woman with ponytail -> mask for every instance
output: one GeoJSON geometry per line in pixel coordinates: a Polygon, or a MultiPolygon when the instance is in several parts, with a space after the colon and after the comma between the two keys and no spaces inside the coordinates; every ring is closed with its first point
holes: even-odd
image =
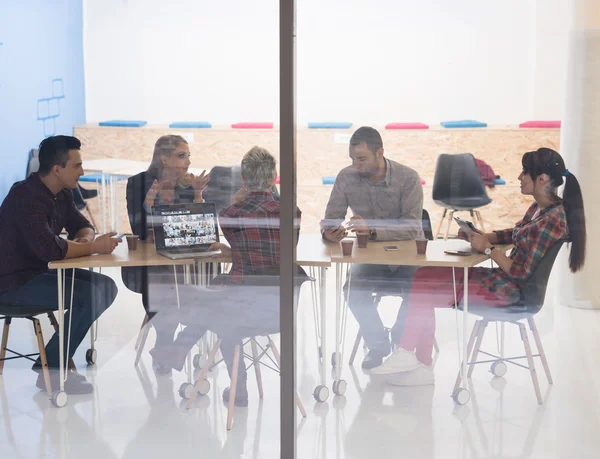
{"type": "MultiPolygon", "coordinates": [[[[519,177],[522,194],[533,196],[534,200],[522,219],[512,228],[485,234],[474,231],[468,235],[473,248],[488,255],[499,266],[495,268],[470,268],[468,283],[469,301],[481,306],[494,307],[504,307],[519,300],[522,287],[536,269],[547,251],[559,241],[570,241],[569,268],[574,273],[583,267],[585,259],[586,235],[584,206],[580,187],[576,178],[565,166],[564,159],[555,151],[548,148],[541,148],[536,151],[525,153],[522,159],[522,171],[519,177]],[[495,244],[514,244],[509,256],[494,247],[495,244]],[[558,188],[565,184],[562,199],[558,195],[558,188]]],[[[394,385],[426,385],[435,383],[431,364],[435,330],[434,307],[447,307],[454,304],[454,286],[452,269],[446,268],[424,267],[416,271],[410,292],[406,299],[407,314],[403,333],[397,350],[379,367],[372,370],[373,374],[395,374],[394,385]]],[[[463,271],[459,269],[456,273],[458,301],[462,303],[463,271]]],[[[468,239],[464,233],[459,233],[460,238],[468,239]]]]}

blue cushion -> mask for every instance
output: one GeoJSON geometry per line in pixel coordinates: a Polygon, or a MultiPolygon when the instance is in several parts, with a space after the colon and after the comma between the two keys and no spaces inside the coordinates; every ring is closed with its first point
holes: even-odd
{"type": "Polygon", "coordinates": [[[116,127],[140,127],[146,125],[147,123],[146,121],[136,120],[111,120],[107,121],[99,122],[99,126],[116,127]]]}
{"type": "MultiPolygon", "coordinates": [[[[80,177],[78,181],[85,182],[101,182],[103,176],[99,173],[93,173],[91,174],[86,174],[80,177]]],[[[127,177],[120,176],[116,177],[113,176],[113,180],[117,180],[119,181],[123,180],[127,180],[127,177]]],[[[109,176],[109,174],[105,174],[105,180],[108,180],[109,176]]]]}
{"type": "Polygon", "coordinates": [[[177,122],[174,122],[169,125],[170,128],[212,128],[212,127],[211,123],[204,121],[181,121],[177,122]]]}
{"type": "Polygon", "coordinates": [[[353,123],[345,122],[308,122],[308,128],[317,129],[347,129],[351,127],[353,123]]]}
{"type": "Polygon", "coordinates": [[[506,181],[504,179],[500,178],[496,179],[495,180],[495,185],[505,185],[506,183],[506,181]]]}
{"type": "Polygon", "coordinates": [[[441,125],[446,128],[478,128],[487,127],[487,123],[485,123],[473,120],[458,120],[454,121],[447,121],[441,122],[441,125]]]}
{"type": "Polygon", "coordinates": [[[326,185],[330,185],[335,183],[335,176],[323,176],[322,179],[322,184],[326,185]]]}

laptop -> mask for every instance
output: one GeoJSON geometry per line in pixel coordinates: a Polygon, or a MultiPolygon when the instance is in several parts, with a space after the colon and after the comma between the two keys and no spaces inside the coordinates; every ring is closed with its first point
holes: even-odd
{"type": "Polygon", "coordinates": [[[219,240],[215,203],[186,203],[184,204],[158,205],[152,207],[152,222],[157,253],[170,259],[180,259],[206,257],[221,253],[219,251],[209,251],[209,246],[219,240]]]}

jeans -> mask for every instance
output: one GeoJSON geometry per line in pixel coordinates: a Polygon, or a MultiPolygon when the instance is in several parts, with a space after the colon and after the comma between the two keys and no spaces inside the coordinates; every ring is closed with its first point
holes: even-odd
{"type": "MultiPolygon", "coordinates": [[[[81,269],[75,269],[75,275],[70,348],[67,356],[67,341],[66,336],[64,341],[66,361],[72,358],[76,350],[85,337],[90,327],[115,300],[117,293],[117,288],[113,280],[104,275],[81,269]]],[[[15,290],[0,293],[0,302],[18,305],[21,309],[31,307],[33,311],[44,307],[48,312],[58,310],[57,272],[53,271],[37,276],[15,290]]],[[[59,368],[59,345],[58,332],[56,332],[46,345],[47,362],[49,367],[59,368]]],[[[73,269],[64,270],[65,286],[65,309],[70,307],[73,269]]],[[[65,330],[68,330],[70,313],[66,311],[64,316],[65,330]]]]}
{"type": "MultiPolygon", "coordinates": [[[[401,296],[409,291],[414,273],[418,267],[408,266],[366,265],[355,265],[351,268],[350,291],[348,297],[348,280],[343,288],[348,301],[348,306],[359,324],[361,334],[369,350],[386,354],[390,353],[390,340],[382,322],[373,298],[374,293],[380,296],[401,296]]],[[[393,342],[397,343],[402,333],[403,325],[403,320],[406,314],[404,303],[398,313],[397,319],[392,331],[393,342]]]]}

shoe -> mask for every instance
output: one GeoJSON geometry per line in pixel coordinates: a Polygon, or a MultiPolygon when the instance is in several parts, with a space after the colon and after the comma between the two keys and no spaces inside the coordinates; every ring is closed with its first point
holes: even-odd
{"type": "MultiPolygon", "coordinates": [[[[236,387],[236,394],[234,404],[237,407],[248,407],[248,393],[246,387],[236,387]]],[[[230,387],[227,387],[224,391],[222,396],[223,398],[223,402],[227,405],[229,402],[230,391],[230,387]]]]}
{"type": "Polygon", "coordinates": [[[373,350],[368,352],[363,361],[361,365],[362,369],[366,370],[370,370],[381,365],[383,361],[383,359],[389,355],[389,352],[384,352],[373,350]]]}
{"type": "MultiPolygon", "coordinates": [[[[73,378],[78,379],[82,381],[87,381],[87,380],[84,375],[81,374],[69,368],[68,373],[68,378],[73,378]]],[[[41,375],[42,371],[41,363],[37,363],[33,365],[32,370],[37,373],[41,375]]],[[[58,369],[54,368],[48,370],[52,372],[55,371],[58,373],[58,369]]]]}
{"type": "Polygon", "coordinates": [[[379,366],[372,369],[370,373],[374,375],[387,375],[410,371],[417,369],[420,364],[414,352],[408,351],[402,348],[398,348],[379,366]]]}
{"type": "MultiPolygon", "coordinates": [[[[75,373],[71,372],[64,385],[64,392],[70,395],[80,395],[93,393],[95,387],[82,375],[78,375],[78,377],[74,377],[75,373]]],[[[59,372],[53,369],[50,373],[50,383],[53,391],[59,390],[59,372]]],[[[47,391],[43,372],[40,372],[37,379],[36,386],[43,391],[47,391]]]]}
{"type": "Polygon", "coordinates": [[[174,345],[163,346],[159,348],[156,347],[149,351],[149,352],[153,359],[153,366],[156,366],[159,370],[154,370],[160,374],[169,373],[173,369],[178,371],[182,371],[184,366],[188,351],[189,349],[174,345]],[[163,369],[162,373],[160,369],[163,369]]]}
{"type": "Polygon", "coordinates": [[[160,361],[154,357],[152,359],[152,368],[155,374],[158,375],[171,375],[172,373],[172,367],[169,365],[160,361]]]}
{"type": "Polygon", "coordinates": [[[388,384],[399,386],[425,386],[434,385],[435,381],[433,367],[421,364],[415,370],[389,375],[387,379],[388,384]]]}

